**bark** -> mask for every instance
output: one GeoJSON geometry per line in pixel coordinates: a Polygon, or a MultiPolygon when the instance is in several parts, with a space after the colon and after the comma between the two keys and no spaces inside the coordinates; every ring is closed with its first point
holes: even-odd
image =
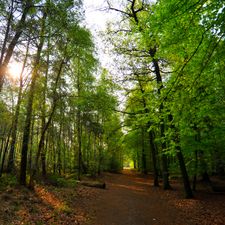
{"type": "Polygon", "coordinates": [[[177,146],[176,150],[176,154],[179,162],[180,169],[182,174],[184,187],[185,193],[186,198],[192,198],[193,196],[193,195],[190,184],[189,179],[188,172],[187,174],[186,166],[184,161],[183,154],[182,154],[180,146],[177,146]]]}
{"type": "Polygon", "coordinates": [[[53,174],[56,174],[56,145],[55,142],[57,141],[53,141],[53,174]]]}
{"type": "Polygon", "coordinates": [[[195,162],[194,169],[195,169],[194,173],[193,182],[193,186],[192,187],[193,191],[196,191],[197,177],[198,163],[198,152],[196,149],[195,154],[195,162]]]}
{"type": "Polygon", "coordinates": [[[88,140],[86,153],[87,153],[86,163],[87,169],[88,171],[89,167],[90,154],[91,148],[91,132],[89,128],[88,129],[88,140]]]}
{"type": "Polygon", "coordinates": [[[179,163],[180,169],[182,175],[184,188],[185,192],[185,197],[188,198],[192,198],[193,196],[193,195],[190,183],[189,178],[186,167],[183,155],[181,150],[180,143],[180,139],[179,134],[177,129],[173,123],[173,116],[170,114],[168,118],[168,119],[171,124],[171,128],[174,132],[175,133],[174,140],[176,144],[176,155],[179,163]]]}
{"type": "MultiPolygon", "coordinates": [[[[159,108],[159,115],[161,116],[160,129],[160,135],[162,139],[162,163],[163,175],[163,186],[164,190],[168,189],[172,189],[171,188],[169,181],[169,177],[168,162],[166,155],[165,156],[164,152],[166,148],[165,137],[165,125],[164,120],[162,116],[164,106],[163,102],[161,102],[159,108]]],[[[158,85],[158,94],[160,98],[161,96],[161,91],[163,87],[162,79],[159,67],[159,64],[157,59],[155,59],[156,47],[149,49],[149,53],[152,58],[152,62],[154,67],[154,71],[156,76],[156,80],[158,85]]]]}
{"type": "Polygon", "coordinates": [[[156,153],[156,149],[153,139],[154,141],[154,137],[153,132],[151,129],[148,133],[149,135],[149,140],[151,151],[152,156],[153,172],[154,182],[154,186],[157,187],[159,186],[158,172],[157,161],[156,153]]]}
{"type": "Polygon", "coordinates": [[[1,65],[2,65],[3,59],[5,53],[7,41],[8,40],[10,28],[13,15],[14,4],[14,0],[12,0],[11,3],[10,11],[9,16],[7,21],[7,25],[5,34],[3,43],[1,51],[0,64],[1,65]]]}
{"type": "Polygon", "coordinates": [[[145,132],[143,128],[141,128],[141,134],[142,138],[141,136],[142,140],[142,157],[141,155],[142,159],[141,157],[142,163],[142,173],[147,174],[146,161],[145,145],[145,144],[144,140],[145,142],[145,136],[144,134],[145,132]]]}
{"type": "Polygon", "coordinates": [[[102,137],[100,133],[99,138],[99,153],[98,168],[98,174],[99,176],[101,172],[102,158],[103,160],[102,148],[103,150],[102,141],[102,137]]]}
{"type": "MultiPolygon", "coordinates": [[[[77,115],[77,134],[78,150],[78,179],[79,181],[81,176],[82,170],[82,151],[81,153],[82,147],[82,139],[81,141],[82,136],[81,121],[81,112],[80,107],[78,104],[77,115]]],[[[79,65],[80,63],[78,58],[78,65],[77,82],[77,94],[79,100],[81,92],[80,76],[79,65]]]]}
{"type": "Polygon", "coordinates": [[[0,131],[2,132],[1,135],[2,137],[1,138],[0,153],[0,160],[1,160],[3,152],[4,144],[5,140],[5,136],[7,132],[7,129],[4,125],[4,128],[0,131]]]}
{"type": "MultiPolygon", "coordinates": [[[[157,160],[156,153],[156,149],[153,139],[154,141],[154,137],[153,132],[151,129],[150,131],[148,131],[149,138],[150,150],[152,156],[153,170],[154,182],[154,186],[157,187],[159,186],[158,173],[157,160]]],[[[144,108],[145,113],[148,114],[149,112],[146,101],[145,96],[144,98],[145,91],[140,81],[139,76],[140,75],[136,75],[138,79],[139,86],[142,94],[142,101],[144,108]]],[[[151,123],[149,121],[147,124],[147,130],[151,127],[151,123]]]]}
{"type": "Polygon", "coordinates": [[[9,144],[11,134],[12,130],[12,127],[11,127],[7,138],[3,153],[1,166],[0,171],[0,176],[1,178],[4,167],[5,159],[9,144]]]}
{"type": "MultiPolygon", "coordinates": [[[[61,169],[62,165],[61,160],[61,147],[62,137],[61,139],[62,135],[62,121],[60,121],[59,136],[57,144],[58,144],[57,155],[57,164],[58,174],[61,175],[61,169]]],[[[62,111],[61,114],[62,116],[62,111]]]]}
{"type": "Polygon", "coordinates": [[[42,171],[42,177],[46,177],[47,172],[46,167],[46,151],[42,151],[41,156],[41,163],[42,167],[41,165],[42,171]]]}
{"type": "MultiPolygon", "coordinates": [[[[45,119],[46,117],[46,94],[48,79],[49,68],[50,58],[50,54],[48,50],[47,54],[46,71],[45,73],[43,93],[42,116],[42,131],[44,131],[46,123],[45,119]]],[[[44,150],[44,146],[41,146],[41,150],[40,148],[41,154],[41,158],[42,172],[42,176],[45,177],[46,173],[46,151],[44,150]]],[[[50,38],[48,38],[48,49],[50,49],[50,38]]],[[[55,96],[55,93],[54,94],[55,96]]]]}
{"type": "Polygon", "coordinates": [[[81,137],[81,114],[80,109],[78,109],[77,116],[77,133],[78,137],[77,135],[78,143],[78,180],[80,180],[81,173],[82,171],[81,172],[82,168],[82,155],[81,150],[82,146],[81,137]]]}
{"type": "MultiPolygon", "coordinates": [[[[45,135],[51,123],[57,104],[57,100],[58,100],[56,96],[57,96],[57,88],[62,71],[64,62],[64,60],[62,60],[59,69],[54,86],[53,95],[54,96],[52,109],[49,117],[47,123],[45,123],[45,119],[42,120],[43,126],[39,143],[38,148],[37,154],[36,157],[34,166],[31,174],[30,179],[29,187],[32,189],[34,186],[34,179],[37,171],[39,159],[41,154],[44,150],[44,145],[45,135]]],[[[60,133],[61,135],[61,132],[60,133]]],[[[60,155],[59,156],[60,158],[60,155]]],[[[59,172],[60,174],[60,171],[59,172]]]]}
{"type": "Polygon", "coordinates": [[[36,84],[36,82],[38,78],[38,71],[40,62],[41,54],[44,43],[45,37],[44,39],[45,25],[46,13],[43,14],[41,32],[40,38],[41,36],[40,42],[38,46],[36,57],[34,65],[35,65],[34,69],[32,73],[31,83],[29,92],[28,101],[26,109],[26,115],[24,131],[22,145],[21,161],[20,170],[20,184],[22,185],[26,185],[26,174],[27,160],[27,156],[29,141],[30,133],[30,129],[32,114],[33,108],[32,110],[34,95],[36,84]]]}
{"type": "Polygon", "coordinates": [[[20,74],[20,85],[19,90],[18,97],[14,119],[12,133],[11,137],[12,139],[11,143],[9,156],[8,160],[7,171],[9,173],[13,171],[14,169],[14,157],[15,147],[17,136],[17,131],[19,115],[21,103],[22,96],[23,82],[23,74],[27,60],[28,56],[29,46],[30,41],[29,40],[27,46],[26,51],[25,58],[23,63],[22,70],[20,74]]]}

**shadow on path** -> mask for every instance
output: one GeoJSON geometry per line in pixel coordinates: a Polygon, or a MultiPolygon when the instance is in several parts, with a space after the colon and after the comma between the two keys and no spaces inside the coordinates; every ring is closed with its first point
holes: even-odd
{"type": "MultiPolygon", "coordinates": [[[[161,199],[157,192],[157,188],[155,188],[150,185],[151,181],[150,177],[142,177],[133,173],[125,170],[123,174],[105,174],[106,186],[106,190],[100,190],[96,199],[89,203],[90,204],[90,208],[94,209],[93,216],[92,220],[87,225],[152,225],[150,224],[165,225],[170,224],[172,225],[177,224],[176,221],[178,215],[176,210],[168,205],[168,203],[163,199],[161,199]]],[[[185,224],[190,224],[186,222],[185,224]]]]}

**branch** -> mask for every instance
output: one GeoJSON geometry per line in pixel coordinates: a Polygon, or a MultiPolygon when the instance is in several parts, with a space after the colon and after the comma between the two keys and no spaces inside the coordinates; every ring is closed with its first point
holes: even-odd
{"type": "Polygon", "coordinates": [[[137,115],[137,113],[133,113],[120,110],[114,109],[113,110],[113,111],[118,112],[124,114],[133,115],[137,115]]]}
{"type": "Polygon", "coordinates": [[[107,5],[108,3],[109,10],[113,10],[114,11],[119,12],[126,15],[130,17],[132,17],[132,14],[126,12],[116,8],[112,7],[109,1],[110,0],[107,0],[107,5]]]}

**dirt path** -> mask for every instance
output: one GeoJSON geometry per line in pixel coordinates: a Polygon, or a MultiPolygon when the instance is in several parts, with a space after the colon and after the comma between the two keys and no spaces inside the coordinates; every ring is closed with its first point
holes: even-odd
{"type": "Polygon", "coordinates": [[[95,210],[95,218],[88,224],[95,225],[138,225],[161,224],[165,225],[168,224],[176,224],[176,216],[170,216],[178,213],[173,209],[175,208],[168,207],[168,203],[154,192],[157,192],[157,188],[155,190],[150,187],[150,182],[146,178],[142,178],[126,172],[125,174],[107,174],[106,178],[107,190],[99,190],[99,195],[96,200],[92,204],[92,206],[95,210]]]}
{"type": "Polygon", "coordinates": [[[195,199],[184,199],[183,190],[182,185],[177,181],[171,181],[171,185],[175,189],[167,191],[162,190],[162,187],[156,188],[152,186],[152,179],[149,175],[144,177],[136,174],[131,174],[126,172],[125,174],[104,174],[103,178],[106,182],[106,189],[91,188],[82,185],[67,187],[37,184],[33,192],[22,186],[7,187],[0,192],[0,199],[1,203],[0,212],[0,225],[36,225],[40,224],[47,225],[225,225],[225,194],[216,194],[206,187],[198,185],[198,192],[195,193],[195,199]]]}

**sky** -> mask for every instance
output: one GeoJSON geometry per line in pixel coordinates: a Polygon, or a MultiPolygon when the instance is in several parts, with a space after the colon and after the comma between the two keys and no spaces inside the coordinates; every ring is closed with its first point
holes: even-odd
{"type": "Polygon", "coordinates": [[[104,50],[104,45],[102,36],[100,32],[106,30],[107,21],[108,22],[114,20],[119,17],[118,13],[111,11],[107,10],[107,5],[108,7],[106,0],[83,0],[84,8],[85,9],[86,25],[91,31],[93,35],[97,50],[99,59],[102,66],[107,68],[110,61],[110,56],[105,53],[104,50]]]}
{"type": "MultiPolygon", "coordinates": [[[[106,0],[83,0],[84,7],[86,20],[85,24],[91,31],[93,35],[96,46],[98,57],[102,66],[107,68],[107,65],[110,60],[109,56],[107,56],[104,52],[104,45],[100,34],[99,33],[100,31],[104,31],[106,28],[106,23],[111,19],[115,18],[115,12],[110,12],[105,9],[107,9],[107,5],[106,0]]],[[[22,68],[22,64],[14,61],[10,63],[9,70],[10,76],[14,79],[18,79],[20,72],[22,68]]]]}
{"type": "Polygon", "coordinates": [[[105,2],[105,0],[83,0],[87,25],[92,31],[96,30],[102,30],[104,29],[106,24],[106,20],[110,18],[110,15],[104,11],[102,10],[107,6],[105,2]]]}
{"type": "MultiPolygon", "coordinates": [[[[108,46],[105,46],[102,35],[98,33],[102,31],[106,30],[107,24],[107,22],[111,21],[116,22],[114,21],[119,20],[121,14],[117,12],[111,10],[107,10],[108,6],[106,0],[83,0],[84,7],[85,11],[86,21],[86,25],[91,31],[93,35],[97,50],[99,60],[102,67],[107,69],[111,75],[115,73],[114,62],[112,62],[112,56],[109,55],[105,49],[108,49],[108,46]]],[[[121,91],[117,91],[116,94],[119,100],[120,107],[119,105],[119,107],[121,111],[124,107],[124,103],[126,99],[124,95],[121,91]]],[[[119,2],[115,0],[111,0],[111,2],[115,3],[119,2]]]]}

